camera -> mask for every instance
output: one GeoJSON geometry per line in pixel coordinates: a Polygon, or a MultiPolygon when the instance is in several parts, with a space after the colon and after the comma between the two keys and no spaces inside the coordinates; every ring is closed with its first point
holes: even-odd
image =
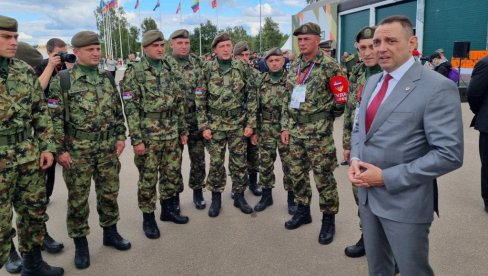
{"type": "Polygon", "coordinates": [[[77,58],[76,57],[74,54],[70,54],[66,52],[60,52],[55,56],[59,56],[61,60],[61,62],[75,63],[77,58]]]}
{"type": "Polygon", "coordinates": [[[432,63],[432,61],[436,58],[440,58],[440,57],[439,53],[435,53],[428,56],[422,57],[421,56],[420,60],[425,62],[427,61],[431,63],[432,63]]]}

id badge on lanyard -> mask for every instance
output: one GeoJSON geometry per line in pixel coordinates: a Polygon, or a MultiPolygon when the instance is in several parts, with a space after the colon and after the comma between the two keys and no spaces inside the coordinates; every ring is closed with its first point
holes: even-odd
{"type": "Polygon", "coordinates": [[[305,83],[307,80],[315,65],[315,63],[313,63],[306,72],[304,72],[305,76],[302,78],[301,76],[300,65],[298,65],[297,72],[297,79],[296,84],[293,89],[291,98],[290,105],[289,107],[295,109],[300,109],[300,104],[304,102],[306,97],[306,94],[307,86],[305,83]]]}

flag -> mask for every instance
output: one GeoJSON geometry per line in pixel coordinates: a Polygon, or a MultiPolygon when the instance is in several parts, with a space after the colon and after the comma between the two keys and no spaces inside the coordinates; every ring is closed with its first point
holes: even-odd
{"type": "Polygon", "coordinates": [[[101,12],[104,8],[105,4],[103,0],[100,0],[100,3],[99,6],[101,12]]]}
{"type": "Polygon", "coordinates": [[[157,8],[161,7],[160,6],[160,2],[161,1],[157,0],[157,2],[154,8],[153,9],[154,12],[157,8]]]}
{"type": "Polygon", "coordinates": [[[176,14],[178,14],[181,9],[181,0],[179,1],[179,5],[178,5],[176,10],[176,14]]]}
{"type": "Polygon", "coordinates": [[[114,8],[117,6],[118,2],[118,0],[109,0],[108,5],[108,7],[113,9],[114,8]]]}
{"type": "Polygon", "coordinates": [[[105,4],[102,11],[102,14],[107,14],[109,9],[109,5],[107,4],[105,4]]]}
{"type": "Polygon", "coordinates": [[[195,1],[191,7],[194,13],[198,12],[199,8],[199,0],[195,0],[195,1]]]}
{"type": "Polygon", "coordinates": [[[212,8],[217,8],[217,0],[212,0],[211,4],[212,8]]]}
{"type": "Polygon", "coordinates": [[[139,0],[137,0],[135,5],[134,9],[137,9],[139,6],[139,0]]]}

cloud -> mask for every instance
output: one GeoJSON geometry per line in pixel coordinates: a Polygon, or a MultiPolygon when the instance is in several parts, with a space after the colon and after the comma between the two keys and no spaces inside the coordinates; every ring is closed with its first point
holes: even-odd
{"type": "MultiPolygon", "coordinates": [[[[261,14],[263,17],[268,16],[279,15],[283,14],[279,11],[275,11],[270,4],[266,3],[262,5],[261,14]]],[[[259,4],[255,6],[247,8],[244,12],[244,15],[249,16],[255,16],[259,17],[260,13],[260,6],[259,4]]]]}
{"type": "Polygon", "coordinates": [[[306,6],[306,2],[303,0],[282,0],[283,4],[286,5],[296,7],[304,7],[306,6]]]}
{"type": "Polygon", "coordinates": [[[19,32],[19,39],[28,40],[28,39],[32,39],[34,37],[31,35],[27,34],[23,32],[19,32]]]}

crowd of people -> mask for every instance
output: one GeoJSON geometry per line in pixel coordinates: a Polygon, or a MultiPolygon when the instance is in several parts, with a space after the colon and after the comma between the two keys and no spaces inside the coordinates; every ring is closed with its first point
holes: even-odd
{"type": "Polygon", "coordinates": [[[90,232],[88,199],[92,178],[95,183],[99,224],[103,229],[103,244],[122,251],[129,250],[132,244],[117,231],[120,155],[124,150],[128,132],[139,177],[137,195],[144,235],[149,239],[158,239],[161,234],[154,214],[160,201],[160,220],[184,225],[191,219],[181,212],[179,194],[185,189],[181,172],[183,148],[187,146],[191,165],[188,187],[192,189],[195,208],[201,210],[208,206],[202,190],[211,191],[208,217],[218,217],[222,208],[222,196],[227,180],[225,156],[228,151],[233,205],[245,214],[264,211],[273,204],[272,191],[278,182],[273,172],[277,155],[281,160],[290,219],[283,226],[291,231],[311,222],[311,169],[318,194],[322,222],[318,237],[319,244],[331,244],[335,234],[335,217],[339,210],[339,199],[334,170],[338,165],[332,132],[334,120],[344,114],[343,154],[345,162],[350,165],[348,175],[359,211],[362,234],[358,242],[344,249],[348,257],[367,256],[370,275],[393,275],[399,270],[404,275],[434,275],[428,260],[428,236],[436,205],[436,178],[460,167],[463,160],[463,132],[458,91],[453,82],[416,62],[411,54],[417,45],[411,22],[404,16],[394,16],[384,19],[376,27],[364,26],[355,37],[359,60],[347,73],[332,56],[331,42],[320,45],[320,26],[308,22],[295,29],[300,55],[294,60],[278,48],[269,49],[262,57],[266,70],[259,70],[261,65],[246,42],[233,43],[228,33],[219,33],[212,41],[213,58],[204,60],[190,53],[189,31],[183,29],[174,31],[167,40],[159,30],[149,30],[142,37],[144,56],[127,63],[123,79],[117,84],[108,61],[106,70],[100,69],[101,43],[97,34],[90,31],[79,32],[70,40],[76,60],[73,65],[65,63],[66,42],[55,38],[47,43],[49,58],[43,61],[34,48],[18,43],[17,20],[0,15],[0,197],[0,264],[10,272],[20,272],[24,275],[63,275],[64,269],[43,262],[41,251],[60,252],[64,246],[48,235],[46,207],[53,189],[55,161],[61,166],[68,193],[66,230],[75,243],[74,264],[79,270],[91,266],[87,236],[90,232]],[[16,211],[20,258],[12,241],[16,233],[12,225],[12,203],[16,211]],[[244,192],[248,188],[261,199],[254,208],[248,204],[244,192]],[[164,53],[166,42],[170,43],[171,54],[164,53]],[[210,163],[205,165],[205,150],[210,154],[210,163]]]}

